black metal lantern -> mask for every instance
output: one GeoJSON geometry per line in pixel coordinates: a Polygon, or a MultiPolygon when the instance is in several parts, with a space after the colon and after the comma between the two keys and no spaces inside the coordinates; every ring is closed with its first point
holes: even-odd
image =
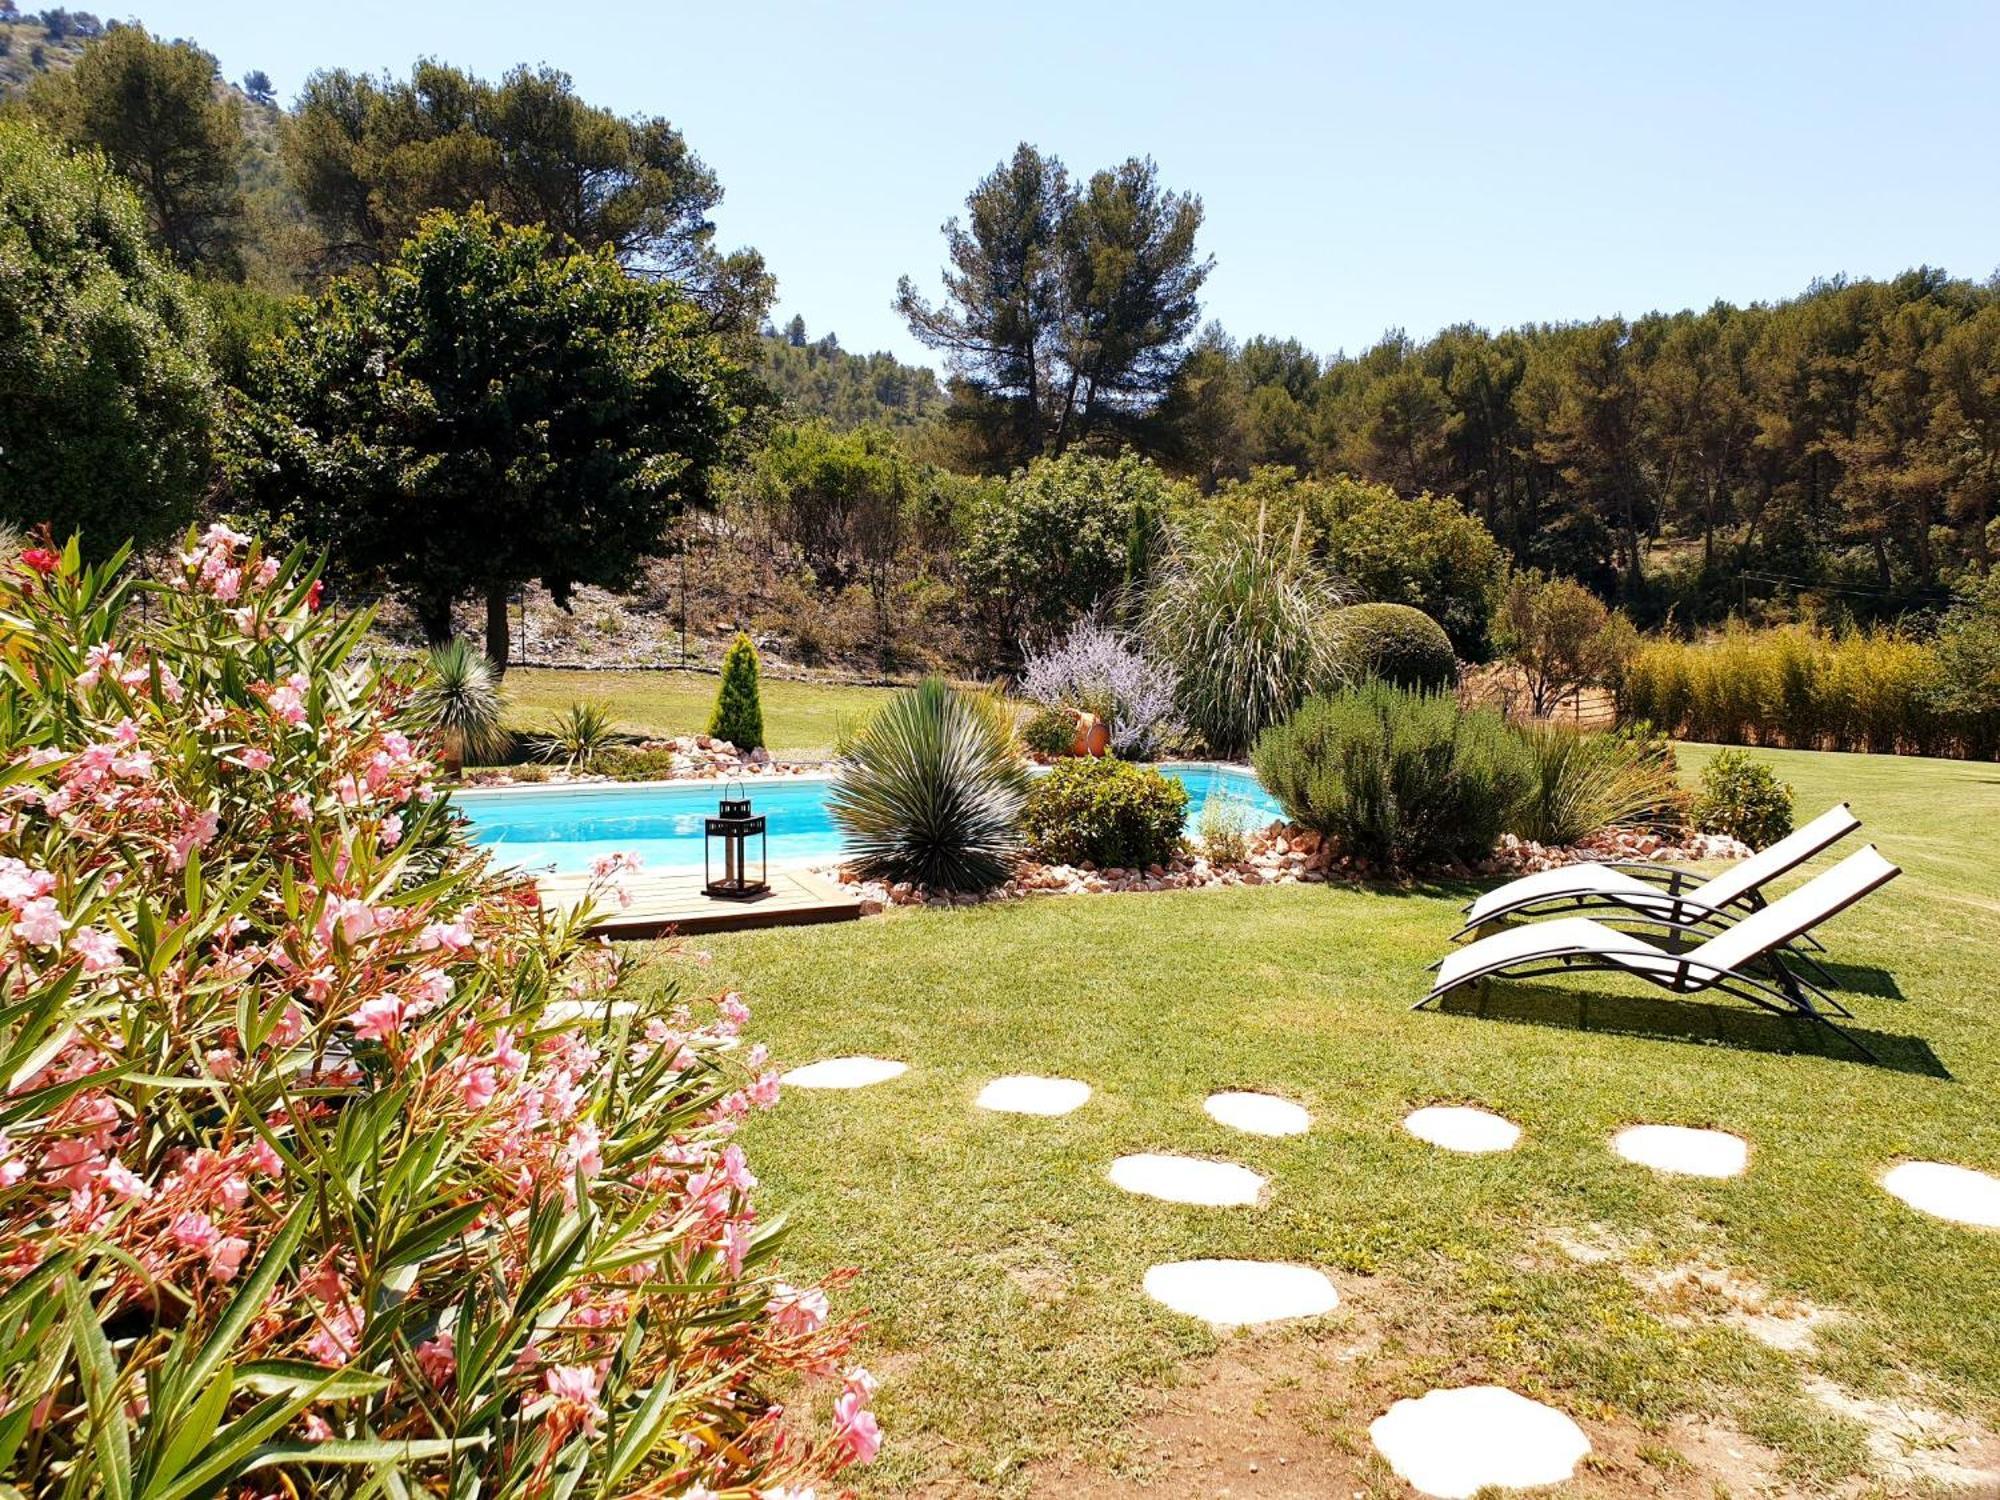
{"type": "Polygon", "coordinates": [[[752,814],[750,799],[742,794],[741,785],[734,782],[720,801],[718,815],[706,819],[704,854],[705,893],[712,898],[741,900],[758,897],[768,892],[768,842],[765,817],[752,814]],[[748,844],[753,835],[759,843],[759,867],[757,879],[751,879],[748,870],[748,844]],[[712,856],[720,845],[721,876],[716,876],[712,856]]]}

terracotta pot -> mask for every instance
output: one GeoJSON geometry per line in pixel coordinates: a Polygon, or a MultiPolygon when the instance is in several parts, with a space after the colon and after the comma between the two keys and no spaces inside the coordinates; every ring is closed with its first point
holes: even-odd
{"type": "Polygon", "coordinates": [[[1109,742],[1108,729],[1100,718],[1088,712],[1079,712],[1075,714],[1076,732],[1071,749],[1072,756],[1101,756],[1107,753],[1109,742]]]}

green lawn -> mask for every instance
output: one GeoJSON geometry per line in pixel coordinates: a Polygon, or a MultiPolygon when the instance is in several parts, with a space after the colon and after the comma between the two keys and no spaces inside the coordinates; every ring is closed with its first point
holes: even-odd
{"type": "MultiPolygon", "coordinates": [[[[1987,764],[1773,752],[1806,817],[1845,796],[1906,877],[1835,924],[1829,941],[1859,992],[1856,1024],[1891,1065],[1868,1066],[1795,1024],[1735,1007],[1658,999],[1599,978],[1508,990],[1444,1014],[1408,1011],[1471,889],[1280,888],[1056,899],[703,940],[708,965],[656,955],[647,974],[739,985],[757,1010],[753,1029],[790,1063],[860,1051],[909,1061],[902,1079],[850,1094],[796,1092],[751,1128],[752,1160],[795,1226],[789,1257],[810,1269],[861,1268],[846,1300],[874,1308],[862,1356],[883,1375],[888,1448],[863,1485],[869,1493],[1088,1493],[1155,1478],[1158,1493],[1293,1494],[1315,1473],[1346,1493],[1403,1494],[1367,1449],[1366,1424],[1392,1400],[1437,1385],[1498,1381],[1559,1405],[1586,1424],[1604,1457],[1579,1480],[1581,1494],[1746,1494],[1745,1464],[1791,1494],[1870,1470],[1865,1427],[1811,1395],[1809,1385],[1938,1410],[1960,1432],[2000,1422],[2000,1236],[1924,1219],[1878,1190],[1876,1175],[1904,1155],[2000,1170],[2000,983],[1984,967],[2000,929],[2000,768],[1987,764]],[[1146,1300],[1139,1283],[1150,1263],[1203,1256],[1305,1260],[1332,1274],[1344,1305],[1328,1318],[1225,1339],[1146,1300]],[[1207,1211],[1129,1197],[1103,1180],[1116,1155],[1173,1149],[1241,1161],[1272,1179],[1264,1207],[1207,1211]],[[1607,1137],[1635,1120],[1728,1128],[1752,1143],[1751,1171],[1731,1182],[1660,1178],[1615,1158],[1607,1137]],[[1232,1421],[1296,1456],[1298,1489],[1265,1488],[1245,1469],[1167,1474],[1160,1427],[1212,1426],[1218,1463],[1232,1462],[1232,1421]],[[1498,1110],[1526,1128],[1518,1151],[1479,1158],[1444,1154],[1408,1138],[1398,1123],[1413,1105],[1466,1101],[1498,1110]],[[985,1081],[1011,1071],[1075,1076],[1098,1090],[1084,1109],[1055,1122],[980,1113],[971,1101],[985,1081]],[[1314,1130],[1290,1141],[1239,1136],[1205,1118],[1203,1096],[1229,1086],[1276,1091],[1310,1108],[1314,1130]],[[1742,1325],[1766,1306],[1829,1314],[1805,1350],[1774,1350],[1742,1325]],[[1214,1381],[1221,1368],[1256,1371],[1246,1390],[1214,1381]]],[[[1876,1475],[1877,1493],[1911,1494],[1915,1480],[1876,1475]]]]}
{"type": "MultiPolygon", "coordinates": [[[[504,684],[509,720],[516,728],[537,728],[578,699],[599,701],[607,705],[622,729],[661,736],[701,732],[706,728],[719,681],[716,675],[675,671],[625,670],[588,671],[517,668],[508,673],[504,684]]],[[[882,688],[766,679],[761,686],[768,744],[777,755],[820,755],[830,750],[841,722],[859,721],[889,694],[882,688]]]]}

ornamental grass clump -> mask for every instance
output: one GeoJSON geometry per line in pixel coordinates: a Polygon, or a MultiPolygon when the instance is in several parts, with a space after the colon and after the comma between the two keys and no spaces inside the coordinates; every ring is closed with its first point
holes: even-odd
{"type": "Polygon", "coordinates": [[[1253,757],[1259,777],[1292,821],[1336,839],[1344,852],[1385,868],[1407,872],[1480,857],[1492,851],[1510,813],[1530,784],[1527,753],[1496,712],[1464,708],[1450,695],[1406,692],[1376,680],[1327,698],[1311,698],[1287,721],[1264,732],[1253,757]]]}
{"type": "Polygon", "coordinates": [[[1246,751],[1264,730],[1288,717],[1311,693],[1329,691],[1344,681],[1330,614],[1342,601],[1339,590],[1302,545],[1302,529],[1296,528],[1289,544],[1268,535],[1262,514],[1253,531],[1216,540],[1167,561],[1148,591],[1143,619],[1148,648],[1178,673],[1178,702],[1187,725],[1215,755],[1234,756],[1246,751]]]}
{"type": "Polygon", "coordinates": [[[488,869],[442,798],[407,686],[355,655],[368,621],[320,616],[311,571],[218,526],[189,544],[163,587],[38,546],[0,584],[0,1106],[0,1476],[9,1492],[64,1496],[671,1495],[812,1485],[876,1451],[868,1375],[843,1368],[854,1325],[829,1319],[826,1289],[778,1279],[779,1225],[761,1209],[737,1124],[775,1099],[779,1081],[761,1047],[732,1048],[748,1013],[733,995],[698,1005],[647,993],[611,1000],[621,962],[582,934],[592,914],[544,912],[530,884],[488,869]],[[818,1384],[839,1385],[830,1426],[808,1415],[818,1384]]]}
{"type": "Polygon", "coordinates": [[[1510,815],[1508,831],[1542,844],[1568,845],[1605,831],[1618,828],[1672,829],[1684,824],[1687,798],[1678,785],[1669,748],[1663,756],[1660,743],[1636,736],[1591,733],[1554,721],[1530,721],[1515,729],[1527,750],[1530,773],[1525,790],[1510,815]]]}
{"type": "Polygon", "coordinates": [[[828,809],[842,834],[849,863],[864,877],[913,882],[948,890],[981,890],[1003,882],[1022,854],[1021,815],[1031,776],[1015,739],[1011,709],[994,694],[961,691],[934,677],[889,699],[844,745],[828,796],[828,809]]]}

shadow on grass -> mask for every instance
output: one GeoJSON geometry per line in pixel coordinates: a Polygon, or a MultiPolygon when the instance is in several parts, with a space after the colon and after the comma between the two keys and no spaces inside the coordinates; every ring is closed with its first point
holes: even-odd
{"type": "Polygon", "coordinates": [[[1599,1033],[1632,1036],[1767,1053],[1811,1055],[1941,1079],[1952,1076],[1924,1039],[1842,1024],[1840,1034],[1801,1016],[1786,1016],[1705,1001],[1555,989],[1545,986],[1489,983],[1443,996],[1431,1009],[1450,1015],[1599,1033]],[[1872,1061],[1846,1039],[1849,1035],[1875,1054],[1872,1061]]]}
{"type": "Polygon", "coordinates": [[[1821,965],[1838,983],[1843,992],[1906,1002],[1908,997],[1903,993],[1893,974],[1878,966],[1830,962],[1822,955],[1816,955],[1821,965]]]}

